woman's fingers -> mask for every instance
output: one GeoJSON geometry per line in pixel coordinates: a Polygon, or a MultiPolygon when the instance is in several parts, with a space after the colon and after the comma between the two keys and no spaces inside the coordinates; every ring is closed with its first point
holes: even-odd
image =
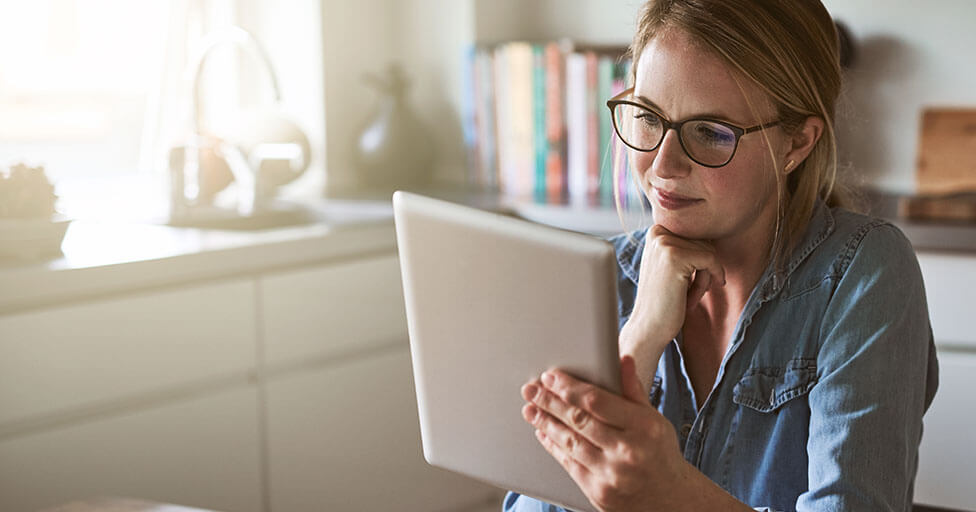
{"type": "MultiPolygon", "coordinates": [[[[620,396],[594,385],[576,378],[559,369],[550,369],[542,374],[541,380],[535,382],[542,385],[542,391],[549,394],[540,396],[544,398],[555,397],[553,414],[565,420],[568,425],[573,426],[580,425],[584,428],[591,427],[596,435],[613,435],[599,429],[625,429],[633,424],[635,413],[634,404],[620,396]],[[588,425],[591,418],[597,420],[594,425],[588,425]],[[564,404],[565,409],[559,410],[560,404],[564,404]]],[[[606,439],[595,439],[596,442],[606,445],[606,439]]]]}
{"type": "MultiPolygon", "coordinates": [[[[642,257],[638,287],[632,311],[628,323],[634,326],[636,339],[653,345],[656,350],[663,350],[663,345],[675,337],[682,327],[689,304],[694,306],[711,287],[725,284],[725,272],[719,261],[714,247],[706,241],[683,239],[656,224],[649,232],[642,257]]],[[[624,347],[623,352],[633,351],[637,347],[624,347]]],[[[642,367],[641,372],[650,370],[642,367]]]]}
{"type": "Polygon", "coordinates": [[[602,450],[576,431],[566,426],[561,420],[532,404],[526,404],[523,408],[522,412],[525,419],[536,428],[536,431],[544,434],[558,446],[562,452],[585,466],[597,466],[604,461],[602,450]]]}
{"type": "Polygon", "coordinates": [[[712,284],[712,278],[710,273],[706,270],[696,270],[693,279],[687,295],[687,308],[691,309],[698,303],[712,284]]]}
{"type": "Polygon", "coordinates": [[[675,235],[660,225],[653,225],[651,232],[651,244],[647,244],[645,250],[657,249],[668,256],[675,268],[679,268],[689,276],[696,271],[706,271],[714,280],[714,284],[725,284],[725,273],[716,256],[714,247],[706,241],[685,239],[675,235]]]}
{"type": "MultiPolygon", "coordinates": [[[[614,439],[610,430],[615,428],[602,413],[587,409],[583,404],[570,402],[546,386],[540,381],[534,381],[522,387],[522,396],[533,405],[557,419],[563,424],[571,428],[596,446],[601,447],[608,446],[614,439]]],[[[530,422],[532,418],[526,417],[530,422]]]]}

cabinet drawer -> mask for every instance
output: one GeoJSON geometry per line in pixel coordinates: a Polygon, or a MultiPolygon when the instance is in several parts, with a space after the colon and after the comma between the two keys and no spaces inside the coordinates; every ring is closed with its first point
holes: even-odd
{"type": "Polygon", "coordinates": [[[257,389],[252,385],[151,408],[129,411],[84,422],[73,426],[41,431],[0,442],[0,511],[32,511],[71,501],[98,496],[124,496],[224,511],[257,512],[262,510],[258,431],[255,413],[257,407],[257,389]]]}
{"type": "Polygon", "coordinates": [[[263,314],[262,341],[265,347],[266,361],[270,364],[299,361],[307,358],[334,355],[402,340],[405,347],[407,343],[407,331],[398,259],[392,255],[269,275],[261,279],[261,307],[263,314]]]}
{"type": "Polygon", "coordinates": [[[227,282],[139,294],[95,302],[0,316],[0,424],[71,410],[76,411],[92,406],[213,377],[245,372],[255,367],[256,338],[254,281],[227,282]]]}
{"type": "MultiPolygon", "coordinates": [[[[400,512],[459,511],[497,495],[496,489],[459,475],[428,465],[423,458],[417,408],[408,349],[404,347],[380,351],[316,371],[299,372],[275,378],[267,387],[268,440],[271,510],[278,512],[300,512],[316,510],[357,511],[396,510],[400,512]]],[[[501,509],[498,497],[494,509],[501,509]]]]}
{"type": "Polygon", "coordinates": [[[972,327],[973,306],[976,302],[976,257],[960,255],[919,252],[918,257],[925,284],[929,311],[936,343],[943,345],[963,345],[976,348],[976,331],[972,327]]]}
{"type": "Polygon", "coordinates": [[[934,401],[924,418],[924,428],[915,493],[915,502],[957,510],[976,510],[976,489],[973,485],[974,477],[973,462],[976,458],[976,412],[973,408],[972,390],[976,387],[976,353],[956,353],[943,351],[939,353],[940,375],[940,385],[934,401]]]}

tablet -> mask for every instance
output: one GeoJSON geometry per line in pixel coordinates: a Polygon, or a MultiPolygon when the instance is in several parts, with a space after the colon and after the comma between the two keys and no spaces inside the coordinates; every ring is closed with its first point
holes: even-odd
{"type": "Polygon", "coordinates": [[[392,198],[424,455],[429,464],[574,510],[591,511],[593,507],[565,471],[536,440],[533,427],[522,420],[520,386],[553,366],[619,394],[618,326],[615,253],[611,244],[605,240],[398,190],[392,198]]]}

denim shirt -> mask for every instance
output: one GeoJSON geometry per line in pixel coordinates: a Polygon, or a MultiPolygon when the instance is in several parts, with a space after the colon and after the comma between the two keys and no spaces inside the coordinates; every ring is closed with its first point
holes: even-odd
{"type": "MultiPolygon", "coordinates": [[[[920,269],[909,240],[891,223],[817,203],[805,235],[780,273],[767,268],[744,307],[712,388],[699,411],[682,354],[681,335],[668,346],[659,362],[648,400],[673,424],[685,459],[736,498],[758,510],[793,511],[910,511],[923,416],[934,397],[938,381],[938,368],[920,269]]],[[[633,309],[646,231],[612,238],[617,253],[620,326],[624,324],[633,309]]],[[[559,508],[510,491],[502,505],[505,512],[555,511],[559,508]]]]}

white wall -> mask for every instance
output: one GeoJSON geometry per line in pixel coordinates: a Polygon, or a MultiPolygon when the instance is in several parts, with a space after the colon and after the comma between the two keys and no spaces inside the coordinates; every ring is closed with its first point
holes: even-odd
{"type": "Polygon", "coordinates": [[[923,108],[929,106],[976,106],[976,4],[973,0],[930,0],[923,2],[908,0],[890,0],[881,2],[866,0],[823,0],[832,15],[848,24],[858,44],[858,59],[849,73],[847,101],[839,110],[847,122],[839,131],[843,154],[870,182],[886,190],[908,192],[915,191],[914,181],[920,117],[923,108]]]}
{"type": "Polygon", "coordinates": [[[463,183],[466,158],[462,133],[460,107],[462,100],[461,64],[467,47],[474,38],[474,14],[471,1],[466,0],[399,0],[397,4],[402,41],[397,47],[394,57],[402,61],[412,81],[409,100],[434,140],[435,161],[434,180],[463,183]]]}
{"type": "Polygon", "coordinates": [[[362,80],[363,73],[380,70],[387,63],[400,39],[400,24],[396,14],[398,2],[394,0],[322,0],[322,14],[325,107],[326,167],[329,179],[326,185],[330,190],[340,191],[354,187],[355,177],[351,170],[354,133],[358,133],[376,95],[362,80]]]}
{"type": "MultiPolygon", "coordinates": [[[[351,183],[351,139],[377,98],[374,91],[363,88],[359,76],[363,71],[378,71],[394,58],[402,61],[414,84],[410,99],[434,134],[437,153],[435,176],[440,181],[463,182],[465,161],[460,126],[460,64],[466,44],[521,38],[541,40],[568,37],[594,43],[628,44],[641,0],[364,0],[356,2],[322,0],[325,32],[327,160],[333,187],[351,183]]],[[[976,0],[931,0],[921,3],[909,0],[886,0],[882,5],[872,0],[823,0],[833,15],[848,24],[858,44],[859,58],[847,75],[847,91],[839,107],[841,159],[860,176],[859,180],[890,191],[913,192],[919,117],[923,106],[976,105],[976,66],[972,54],[976,46],[976,0]]]]}
{"type": "Polygon", "coordinates": [[[326,133],[328,181],[326,185],[330,194],[340,195],[358,186],[352,157],[355,139],[371,115],[379,97],[378,92],[364,84],[363,73],[379,73],[396,60],[402,64],[412,85],[407,99],[434,138],[436,152],[435,177],[452,181],[463,179],[464,153],[459,111],[461,92],[460,64],[465,46],[472,40],[471,0],[454,1],[442,0],[322,0],[323,31],[323,51],[325,55],[326,133]]]}

